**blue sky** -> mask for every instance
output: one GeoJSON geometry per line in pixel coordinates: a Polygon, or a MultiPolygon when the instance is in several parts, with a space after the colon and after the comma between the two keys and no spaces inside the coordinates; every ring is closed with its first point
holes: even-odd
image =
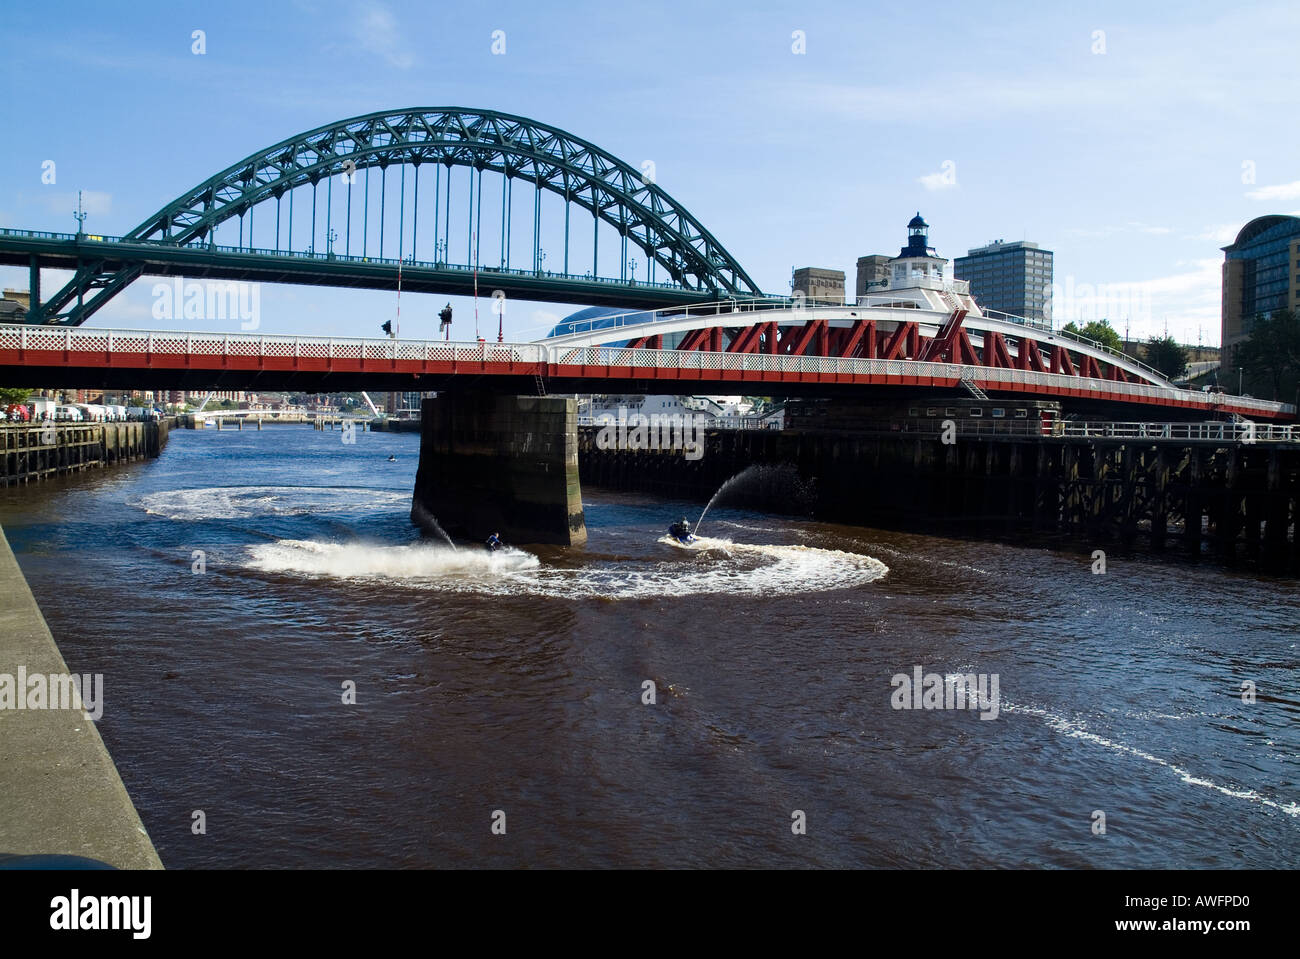
{"type": "MultiPolygon", "coordinates": [[[[283,138],[336,120],[387,108],[449,105],[497,109],[554,124],[638,166],[652,160],[658,184],[700,219],[767,292],[788,293],[791,267],[816,265],[852,271],[858,255],[897,252],[913,212],[923,212],[940,255],[952,257],[997,238],[1033,240],[1056,252],[1057,316],[1104,312],[1139,336],[1168,330],[1190,342],[1218,343],[1221,248],[1254,216],[1300,211],[1300,130],[1294,109],[1300,85],[1300,8],[1293,4],[868,3],[440,4],[296,0],[280,3],[46,3],[7,10],[0,226],[73,232],[77,189],[89,196],[87,232],[120,234],[207,176],[283,138]],[[506,31],[506,55],[491,53],[494,30],[506,31]],[[56,183],[42,184],[43,161],[56,161],[56,183]],[[191,53],[195,29],[205,30],[206,53],[191,53]],[[806,52],[794,53],[794,31],[802,31],[806,52]]],[[[396,306],[392,294],[265,285],[261,292],[261,329],[268,332],[373,335],[396,306]]],[[[93,318],[95,326],[174,327],[151,317],[153,279],[145,277],[93,318]]],[[[405,294],[402,334],[435,336],[436,311],[447,298],[405,294]]],[[[522,337],[569,311],[559,304],[510,304],[506,334],[522,337]]],[[[4,286],[26,288],[26,271],[3,268],[4,286]]],[[[470,300],[457,300],[458,320],[473,315],[470,300]]],[[[62,277],[46,274],[47,295],[62,277]]]]}

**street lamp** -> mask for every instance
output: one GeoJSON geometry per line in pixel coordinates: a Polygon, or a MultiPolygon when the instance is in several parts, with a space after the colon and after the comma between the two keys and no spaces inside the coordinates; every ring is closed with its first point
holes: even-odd
{"type": "Polygon", "coordinates": [[[629,268],[629,281],[635,285],[635,274],[637,262],[633,257],[626,262],[629,268]]]}
{"type": "Polygon", "coordinates": [[[82,196],[82,191],[78,190],[78,206],[77,211],[72,214],[78,223],[77,236],[80,237],[84,234],[84,222],[88,215],[83,211],[82,196]]]}
{"type": "Polygon", "coordinates": [[[334,258],[333,247],[333,243],[338,237],[337,231],[332,228],[327,232],[327,256],[330,260],[334,258]]]}

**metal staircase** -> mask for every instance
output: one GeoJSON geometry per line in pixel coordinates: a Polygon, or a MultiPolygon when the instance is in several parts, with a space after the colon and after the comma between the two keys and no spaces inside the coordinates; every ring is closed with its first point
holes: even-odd
{"type": "Polygon", "coordinates": [[[971,369],[963,370],[960,380],[961,384],[967,391],[973,397],[980,400],[985,400],[989,399],[988,395],[974,382],[974,373],[971,369]]]}

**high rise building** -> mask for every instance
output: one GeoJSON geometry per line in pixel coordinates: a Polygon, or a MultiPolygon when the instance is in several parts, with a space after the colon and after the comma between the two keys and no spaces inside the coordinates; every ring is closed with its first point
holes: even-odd
{"type": "Polygon", "coordinates": [[[1025,318],[1037,323],[1051,324],[1051,292],[1053,281],[1053,252],[1039,248],[1037,243],[1022,241],[1009,243],[999,240],[986,246],[969,250],[967,255],[956,259],[954,265],[955,277],[969,282],[971,294],[983,310],[993,310],[1025,318]]]}
{"type": "Polygon", "coordinates": [[[795,269],[792,276],[792,292],[802,292],[807,300],[843,304],[845,299],[845,273],[840,270],[810,267],[795,269]]]}
{"type": "Polygon", "coordinates": [[[1267,215],[1255,219],[1243,226],[1234,243],[1223,248],[1225,255],[1222,286],[1221,339],[1223,362],[1227,366],[1233,363],[1231,352],[1235,346],[1250,336],[1256,317],[1284,309],[1300,309],[1300,218],[1288,215],[1267,215]]]}

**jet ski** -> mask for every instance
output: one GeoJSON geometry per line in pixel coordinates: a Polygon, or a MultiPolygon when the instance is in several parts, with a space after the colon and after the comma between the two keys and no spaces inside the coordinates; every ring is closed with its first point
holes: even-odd
{"type": "Polygon", "coordinates": [[[691,530],[690,524],[684,517],[678,521],[670,525],[668,529],[668,535],[683,545],[688,545],[697,541],[697,538],[691,530]]]}

